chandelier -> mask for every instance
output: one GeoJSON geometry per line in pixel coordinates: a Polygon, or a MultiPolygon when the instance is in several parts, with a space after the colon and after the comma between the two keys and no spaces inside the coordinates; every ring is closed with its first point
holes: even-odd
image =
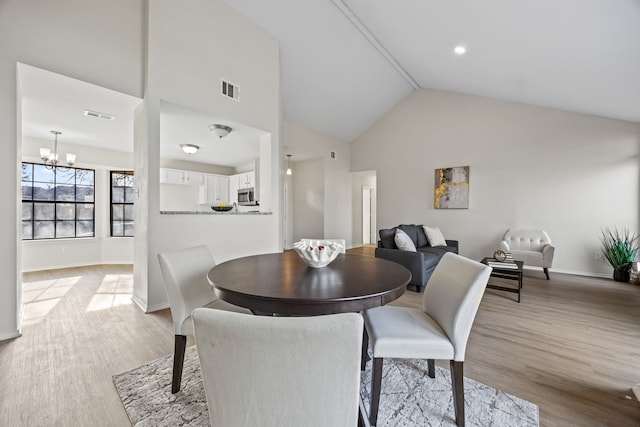
{"type": "Polygon", "coordinates": [[[52,170],[60,169],[61,170],[67,170],[74,164],[76,159],[76,155],[71,153],[66,153],[66,160],[67,166],[59,166],[58,143],[58,137],[62,132],[54,130],[51,130],[51,133],[55,135],[54,149],[53,153],[49,148],[40,148],[40,156],[46,168],[52,170]]]}

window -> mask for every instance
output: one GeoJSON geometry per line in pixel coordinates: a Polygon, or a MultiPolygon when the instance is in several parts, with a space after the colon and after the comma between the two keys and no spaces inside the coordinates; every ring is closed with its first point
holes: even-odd
{"type": "Polygon", "coordinates": [[[134,177],[132,171],[111,171],[111,237],[134,237],[134,177]]]}
{"type": "Polygon", "coordinates": [[[44,165],[31,163],[22,163],[21,185],[22,189],[22,240],[28,240],[91,237],[95,237],[95,187],[94,182],[95,170],[76,168],[61,168],[54,170],[47,169],[44,165]]]}

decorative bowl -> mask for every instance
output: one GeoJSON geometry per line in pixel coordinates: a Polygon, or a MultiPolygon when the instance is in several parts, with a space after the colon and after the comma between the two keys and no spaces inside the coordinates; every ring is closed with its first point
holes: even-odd
{"type": "Polygon", "coordinates": [[[220,212],[225,212],[229,211],[234,207],[231,205],[214,205],[210,207],[215,211],[220,212]]]}
{"type": "Polygon", "coordinates": [[[494,253],[494,259],[496,259],[498,261],[503,262],[505,261],[507,257],[506,253],[502,250],[496,250],[494,253]]]}
{"type": "Polygon", "coordinates": [[[317,240],[303,240],[293,244],[294,249],[300,257],[309,267],[316,268],[324,267],[331,263],[343,250],[343,246],[339,243],[331,241],[317,240]]]}

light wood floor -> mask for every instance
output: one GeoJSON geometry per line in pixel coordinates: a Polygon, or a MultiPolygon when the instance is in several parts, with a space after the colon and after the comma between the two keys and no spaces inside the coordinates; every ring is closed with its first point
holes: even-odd
{"type": "MultiPolygon", "coordinates": [[[[541,426],[640,426],[640,403],[632,399],[630,388],[640,381],[640,287],[602,279],[556,274],[548,282],[541,271],[526,271],[522,303],[516,303],[512,294],[489,290],[485,294],[470,337],[465,364],[466,376],[539,404],[541,426]]],[[[130,266],[97,266],[25,274],[25,316],[22,338],[0,342],[0,426],[127,426],[129,422],[111,380],[112,375],[131,369],[148,361],[172,352],[173,336],[169,310],[144,315],[131,301],[132,273],[130,266]]],[[[408,290],[394,305],[414,306],[420,303],[421,295],[408,290]]],[[[349,252],[371,257],[374,248],[367,247],[349,252]]]]}

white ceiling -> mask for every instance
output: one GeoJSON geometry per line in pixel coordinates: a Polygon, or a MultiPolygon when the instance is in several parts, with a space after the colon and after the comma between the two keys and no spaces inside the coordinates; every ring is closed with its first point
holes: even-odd
{"type": "Polygon", "coordinates": [[[53,140],[50,130],[56,130],[63,133],[58,137],[60,142],[107,148],[111,150],[133,152],[133,111],[140,102],[138,98],[27,65],[18,64],[20,87],[22,98],[22,130],[23,136],[53,140]],[[113,121],[84,116],[85,109],[116,116],[113,121]]]}
{"type": "Polygon", "coordinates": [[[393,0],[224,0],[232,7],[274,36],[280,44],[285,117],[347,141],[353,140],[414,88],[363,35],[352,21],[362,25],[421,88],[439,89],[631,121],[640,122],[640,0],[540,0],[532,1],[494,0],[393,0]],[[459,44],[467,46],[467,54],[456,56],[452,49],[459,44]]]}
{"type": "Polygon", "coordinates": [[[255,160],[260,154],[260,137],[269,135],[268,133],[254,128],[206,113],[168,102],[161,101],[161,157],[179,159],[203,163],[234,167],[242,166],[255,160]],[[232,128],[231,133],[222,139],[210,133],[209,124],[222,124],[232,128]],[[179,144],[194,144],[200,147],[197,153],[190,155],[184,153],[179,144]]]}
{"type": "MultiPolygon", "coordinates": [[[[284,111],[287,119],[346,141],[352,141],[415,88],[433,88],[631,121],[640,122],[640,0],[539,0],[530,2],[507,0],[458,0],[454,1],[410,0],[224,0],[232,7],[274,36],[280,43],[284,111]],[[460,43],[469,49],[464,56],[454,55],[453,48],[460,43]]],[[[120,151],[132,151],[133,111],[140,99],[43,70],[19,64],[20,85],[23,96],[23,135],[51,140],[50,129],[61,130],[60,142],[99,146],[120,151]],[[84,116],[85,109],[116,115],[114,122],[84,116]]],[[[260,131],[198,112],[163,103],[161,152],[163,156],[231,166],[247,163],[254,152],[243,159],[239,153],[260,131]],[[221,122],[235,128],[231,135],[217,142],[208,131],[208,124],[221,122]],[[193,143],[202,147],[197,155],[187,156],[178,149],[179,143],[193,143]],[[234,156],[230,142],[240,149],[234,156]]]]}
{"type": "MultiPolygon", "coordinates": [[[[54,141],[50,130],[62,131],[58,142],[91,146],[126,152],[133,152],[133,113],[140,99],[45,70],[19,63],[20,86],[23,99],[23,136],[54,141]],[[113,121],[84,116],[86,109],[116,116],[113,121]]],[[[161,157],[232,167],[245,166],[259,156],[260,137],[268,133],[215,116],[167,102],[161,102],[161,157]],[[234,130],[226,137],[221,139],[211,134],[207,125],[217,123],[229,126],[234,130]],[[184,143],[196,144],[202,148],[195,154],[187,156],[178,145],[184,143]]]]}

